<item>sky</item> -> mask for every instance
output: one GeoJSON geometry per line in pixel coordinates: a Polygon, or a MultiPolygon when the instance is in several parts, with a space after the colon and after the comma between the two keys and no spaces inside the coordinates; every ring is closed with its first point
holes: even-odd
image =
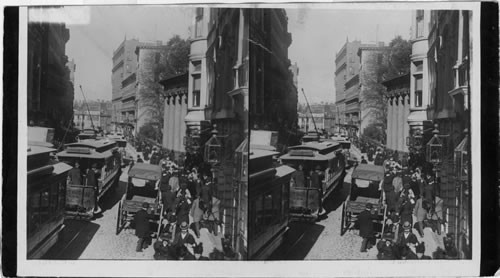
{"type": "Polygon", "coordinates": [[[357,39],[364,43],[379,41],[384,41],[387,45],[395,36],[399,35],[405,39],[409,39],[411,24],[411,10],[346,10],[320,9],[300,9],[286,9],[288,20],[288,30],[292,36],[292,43],[289,49],[289,58],[292,64],[296,62],[299,69],[298,83],[299,91],[299,102],[305,103],[304,96],[299,88],[303,88],[307,96],[309,103],[328,102],[335,102],[335,86],[334,82],[335,66],[335,56],[344,44],[347,38],[351,41],[357,39]]]}
{"type": "Polygon", "coordinates": [[[83,96],[79,86],[81,85],[87,100],[111,100],[112,93],[111,82],[112,58],[113,52],[125,38],[130,39],[135,38],[141,41],[152,41],[161,40],[165,43],[176,34],[185,40],[189,37],[193,8],[156,6],[74,6],[72,7],[65,7],[56,11],[30,14],[30,19],[36,17],[44,20],[59,21],[65,22],[67,27],[70,31],[70,38],[66,45],[66,54],[70,60],[74,60],[76,65],[75,78],[75,99],[82,100],[83,96]]]}

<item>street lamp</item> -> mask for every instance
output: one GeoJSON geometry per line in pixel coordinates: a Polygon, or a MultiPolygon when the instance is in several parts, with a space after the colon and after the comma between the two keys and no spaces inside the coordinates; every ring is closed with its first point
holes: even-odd
{"type": "Polygon", "coordinates": [[[432,163],[435,166],[442,162],[442,156],[443,144],[440,138],[439,137],[439,133],[438,126],[436,123],[432,132],[433,136],[426,145],[426,157],[427,161],[432,163]]]}
{"type": "Polygon", "coordinates": [[[222,150],[222,145],[218,138],[217,137],[218,132],[216,128],[216,127],[215,123],[213,126],[212,135],[210,139],[205,143],[204,154],[204,158],[205,162],[213,166],[217,165],[220,162],[222,150]]]}

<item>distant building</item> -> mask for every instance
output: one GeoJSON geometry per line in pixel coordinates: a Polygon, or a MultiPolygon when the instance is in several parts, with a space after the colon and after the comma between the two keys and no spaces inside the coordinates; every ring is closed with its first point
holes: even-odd
{"type": "Polygon", "coordinates": [[[250,104],[250,124],[252,128],[278,131],[278,146],[294,145],[298,143],[297,123],[297,105],[298,99],[297,88],[294,84],[294,68],[290,69],[291,65],[288,55],[288,49],[292,41],[291,35],[288,31],[288,19],[284,9],[256,9],[251,11],[251,25],[260,27],[251,29],[249,46],[252,57],[250,64],[250,79],[252,83],[250,87],[251,92],[249,98],[250,104]]]}
{"type": "MultiPolygon", "coordinates": [[[[140,47],[161,45],[161,42],[141,42],[136,39],[125,39],[113,53],[112,84],[112,103],[111,120],[113,124],[113,130],[122,131],[129,134],[134,134],[138,131],[137,127],[138,119],[138,105],[139,99],[138,88],[138,77],[139,61],[137,48],[140,47]]],[[[143,58],[150,56],[143,53],[143,58]]],[[[140,69],[144,72],[144,66],[140,69]]],[[[140,126],[142,126],[145,120],[143,120],[140,126]]],[[[142,87],[144,88],[144,81],[142,87]]],[[[140,111],[143,112],[144,108],[140,111]]]]}
{"type": "MultiPolygon", "coordinates": [[[[336,106],[337,124],[339,127],[346,128],[350,123],[352,126],[352,121],[356,122],[359,119],[351,119],[358,109],[354,108],[352,104],[357,102],[357,92],[354,93],[352,87],[357,84],[350,79],[358,75],[360,68],[360,61],[357,55],[359,47],[361,46],[361,42],[357,40],[350,42],[347,38],[345,43],[335,56],[335,78],[336,106]],[[348,110],[347,107],[348,103],[350,104],[348,110]],[[350,80],[351,82],[347,84],[350,80]]],[[[355,91],[358,88],[354,88],[355,91]]]]}
{"type": "Polygon", "coordinates": [[[75,70],[70,68],[74,63],[68,63],[68,58],[65,53],[65,47],[70,37],[69,29],[63,24],[35,23],[28,23],[28,46],[27,69],[27,90],[28,122],[32,125],[51,127],[55,129],[54,140],[59,141],[63,139],[66,128],[70,126],[73,114],[73,108],[74,92],[71,74],[75,70]],[[69,68],[65,65],[69,64],[69,68]]]}
{"type": "Polygon", "coordinates": [[[111,119],[111,112],[112,102],[108,101],[89,101],[87,104],[83,101],[75,101],[74,108],[74,121],[75,127],[81,130],[86,129],[100,129],[107,132],[111,132],[115,130],[113,130],[113,125],[111,119]]]}
{"type": "Polygon", "coordinates": [[[112,84],[112,105],[111,120],[114,124],[113,129],[122,131],[127,130],[131,132],[135,129],[136,117],[136,107],[135,103],[136,87],[136,81],[137,59],[135,52],[136,47],[140,42],[136,39],[127,40],[126,37],[123,41],[113,53],[112,84]]]}

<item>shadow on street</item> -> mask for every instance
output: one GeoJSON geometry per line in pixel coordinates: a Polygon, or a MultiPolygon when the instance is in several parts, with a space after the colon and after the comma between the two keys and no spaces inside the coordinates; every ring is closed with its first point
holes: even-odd
{"type": "Polygon", "coordinates": [[[118,181],[118,185],[114,188],[110,188],[110,189],[101,199],[99,205],[102,210],[102,212],[104,212],[114,207],[121,199],[126,192],[127,182],[123,181],[118,181]]]}
{"type": "Polygon", "coordinates": [[[332,192],[324,202],[322,207],[326,210],[326,214],[328,214],[333,211],[338,210],[336,209],[341,208],[343,203],[346,199],[349,194],[351,184],[348,182],[343,182],[343,184],[338,186],[340,187],[333,192],[332,192]]]}
{"type": "Polygon", "coordinates": [[[270,256],[269,260],[304,260],[307,255],[325,228],[324,226],[318,224],[305,222],[291,222],[289,225],[290,228],[287,233],[284,240],[283,244],[270,256]]]}
{"type": "Polygon", "coordinates": [[[59,239],[55,245],[46,253],[42,259],[61,260],[61,259],[68,260],[75,260],[79,258],[93,238],[100,226],[100,225],[91,222],[80,220],[65,220],[65,226],[59,235],[59,239]]]}

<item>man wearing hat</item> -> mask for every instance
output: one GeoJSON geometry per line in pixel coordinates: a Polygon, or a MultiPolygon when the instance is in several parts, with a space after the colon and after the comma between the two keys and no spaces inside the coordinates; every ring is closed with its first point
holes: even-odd
{"type": "Polygon", "coordinates": [[[361,155],[361,162],[359,163],[364,164],[368,164],[368,162],[363,155],[362,157],[361,155]]]}
{"type": "Polygon", "coordinates": [[[405,221],[402,228],[403,228],[403,232],[398,236],[397,244],[399,247],[403,246],[407,246],[416,245],[418,242],[416,235],[412,233],[411,229],[411,225],[409,221],[405,221]]]}
{"type": "Polygon", "coordinates": [[[366,209],[358,215],[359,234],[363,239],[361,246],[360,252],[365,252],[373,246],[374,236],[374,229],[373,220],[377,218],[377,216],[372,210],[373,206],[370,202],[366,204],[366,209]]]}
{"type": "Polygon", "coordinates": [[[175,236],[173,244],[177,247],[180,246],[194,246],[196,243],[194,238],[188,231],[188,223],[184,221],[184,222],[181,223],[180,228],[180,233],[176,233],[175,236]]]}
{"type": "Polygon", "coordinates": [[[138,238],[138,240],[136,248],[136,252],[142,252],[143,249],[147,248],[147,242],[149,238],[150,234],[150,228],[149,219],[153,218],[152,214],[148,213],[149,205],[147,202],[144,202],[141,209],[136,213],[134,217],[135,229],[135,233],[138,238]]]}
{"type": "Polygon", "coordinates": [[[69,180],[69,184],[78,185],[82,185],[82,175],[81,170],[79,167],[79,162],[75,162],[74,168],[71,169],[68,174],[69,180]]]}
{"type": "Polygon", "coordinates": [[[382,238],[377,244],[378,253],[377,255],[377,259],[382,260],[393,260],[395,259],[394,252],[394,246],[391,240],[390,239],[386,239],[382,238]]]}

